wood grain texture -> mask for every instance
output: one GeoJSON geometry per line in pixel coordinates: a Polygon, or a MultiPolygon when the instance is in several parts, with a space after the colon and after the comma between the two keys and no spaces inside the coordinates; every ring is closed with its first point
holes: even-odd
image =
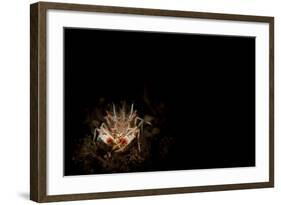
{"type": "Polygon", "coordinates": [[[274,18],[270,18],[269,27],[269,85],[269,134],[269,164],[269,180],[272,185],[273,188],[274,184],[274,18]]]}
{"type": "Polygon", "coordinates": [[[56,201],[79,200],[107,198],[141,196],[152,195],[171,194],[217,191],[244,189],[274,187],[274,18],[271,17],[210,13],[179,11],[136,8],[113,7],[75,4],[54,3],[44,2],[40,2],[30,5],[30,76],[31,80],[30,85],[30,160],[30,199],[37,202],[51,202],[56,201]],[[192,187],[170,188],[161,189],[139,190],[124,191],[82,194],[56,195],[47,195],[46,189],[47,187],[46,175],[47,177],[46,166],[47,147],[46,140],[46,106],[47,98],[46,91],[47,87],[46,80],[47,73],[46,66],[46,11],[49,9],[70,10],[75,11],[98,12],[128,14],[164,16],[207,19],[230,20],[239,21],[262,22],[269,24],[269,28],[270,40],[269,44],[270,48],[270,84],[269,88],[270,94],[270,102],[269,106],[270,112],[270,129],[269,133],[270,137],[270,160],[269,172],[270,174],[268,182],[252,183],[206,186],[192,187]]]}
{"type": "Polygon", "coordinates": [[[38,3],[30,6],[30,76],[31,80],[30,85],[30,121],[30,161],[30,199],[34,201],[41,202],[46,196],[46,13],[44,8],[38,3]]]}
{"type": "Polygon", "coordinates": [[[37,160],[38,154],[38,100],[37,102],[38,96],[38,41],[39,39],[37,38],[38,34],[38,4],[30,6],[30,112],[30,169],[30,199],[35,201],[39,200],[38,192],[39,194],[38,178],[39,174],[38,169],[38,158],[37,160]]]}

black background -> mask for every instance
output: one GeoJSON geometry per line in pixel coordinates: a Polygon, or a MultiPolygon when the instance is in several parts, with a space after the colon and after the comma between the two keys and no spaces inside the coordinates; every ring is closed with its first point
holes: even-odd
{"type": "Polygon", "coordinates": [[[87,127],[84,122],[88,108],[95,107],[99,98],[103,97],[109,102],[117,102],[124,100],[135,103],[141,113],[144,92],[148,93],[150,100],[156,104],[163,104],[167,107],[165,115],[167,120],[161,132],[165,135],[173,137],[174,141],[165,160],[160,161],[152,157],[149,167],[139,171],[153,171],[191,169],[233,167],[255,166],[255,39],[248,37],[216,36],[206,35],[174,34],[168,33],[99,30],[64,28],[64,64],[65,122],[65,171],[66,175],[78,173],[71,159],[77,138],[84,138],[87,127]]]}

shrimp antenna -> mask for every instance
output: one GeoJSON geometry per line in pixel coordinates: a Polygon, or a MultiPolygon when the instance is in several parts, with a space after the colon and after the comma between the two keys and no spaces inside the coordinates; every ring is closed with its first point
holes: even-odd
{"type": "Polygon", "coordinates": [[[114,118],[116,121],[116,112],[114,102],[113,104],[113,110],[114,118]]]}
{"type": "Polygon", "coordinates": [[[129,118],[131,118],[132,114],[133,114],[133,110],[134,104],[132,102],[130,114],[129,118]]]}

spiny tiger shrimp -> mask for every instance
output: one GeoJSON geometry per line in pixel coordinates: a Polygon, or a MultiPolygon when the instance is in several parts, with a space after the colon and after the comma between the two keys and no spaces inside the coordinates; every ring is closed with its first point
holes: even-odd
{"type": "Polygon", "coordinates": [[[112,111],[106,111],[106,115],[104,118],[105,121],[98,127],[100,128],[95,128],[93,135],[94,135],[93,139],[94,143],[101,141],[111,148],[111,152],[120,152],[124,151],[129,144],[133,142],[134,139],[137,139],[137,144],[139,153],[141,151],[140,138],[143,134],[143,129],[144,123],[151,125],[151,123],[139,117],[136,110],[134,110],[134,104],[131,105],[128,112],[124,103],[121,109],[116,110],[114,103],[112,106],[112,111]]]}

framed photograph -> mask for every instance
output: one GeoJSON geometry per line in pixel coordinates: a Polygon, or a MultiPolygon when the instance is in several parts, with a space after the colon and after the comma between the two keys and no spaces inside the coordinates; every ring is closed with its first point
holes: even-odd
{"type": "Polygon", "coordinates": [[[163,10],[40,2],[31,5],[31,51],[31,136],[30,199],[39,202],[43,202],[168,194],[274,187],[274,17],[163,10]]]}

